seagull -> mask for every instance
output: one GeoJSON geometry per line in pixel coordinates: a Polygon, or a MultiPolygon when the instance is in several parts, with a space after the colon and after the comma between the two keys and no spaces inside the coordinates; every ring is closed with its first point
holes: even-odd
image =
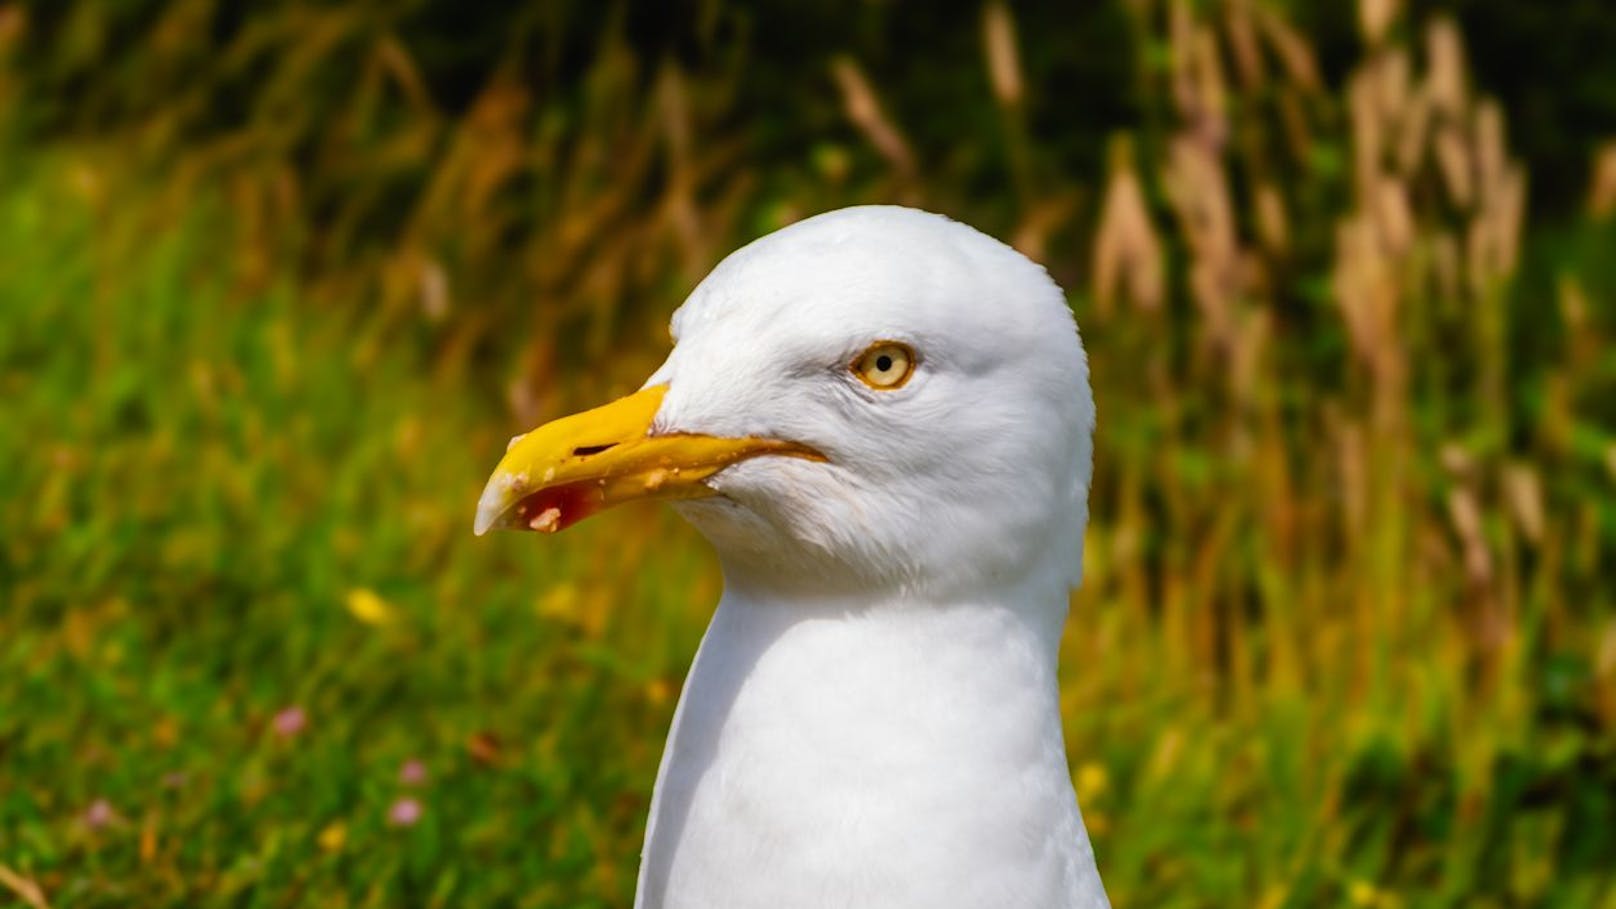
{"type": "Polygon", "coordinates": [[[673,350],[639,391],[605,406],[556,420],[513,440],[478,502],[475,529],[512,528],[554,533],[619,502],[666,499],[714,545],[725,586],[680,696],[650,807],[635,904],[639,909],[865,907],[1108,907],[1072,784],[1059,712],[1056,653],[1072,590],[1080,581],[1095,416],[1085,352],[1064,295],[1043,268],[994,238],[943,216],[897,206],[860,206],[811,217],[756,240],[725,258],[672,316],[673,350]]]}

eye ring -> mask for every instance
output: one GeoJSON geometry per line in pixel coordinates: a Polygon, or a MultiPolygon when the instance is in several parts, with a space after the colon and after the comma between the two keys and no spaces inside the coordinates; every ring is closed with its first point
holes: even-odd
{"type": "Polygon", "coordinates": [[[892,391],[904,386],[913,374],[919,358],[913,348],[902,342],[887,340],[876,342],[854,359],[849,370],[867,386],[878,391],[892,391]]]}

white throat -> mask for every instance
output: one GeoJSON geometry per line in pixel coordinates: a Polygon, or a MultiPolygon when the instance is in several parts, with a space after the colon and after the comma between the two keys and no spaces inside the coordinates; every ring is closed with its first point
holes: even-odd
{"type": "Polygon", "coordinates": [[[1059,630],[1066,613],[1066,582],[1051,571],[1033,581],[953,603],[808,599],[730,588],[722,599],[685,685],[660,771],[643,853],[636,905],[645,909],[684,907],[1103,907],[1107,905],[1072,789],[1060,723],[1056,671],[1059,630]]]}

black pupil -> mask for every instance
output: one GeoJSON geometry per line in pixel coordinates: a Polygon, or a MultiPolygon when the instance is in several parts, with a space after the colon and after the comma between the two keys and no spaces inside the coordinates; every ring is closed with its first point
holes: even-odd
{"type": "Polygon", "coordinates": [[[893,365],[892,356],[883,354],[879,356],[876,361],[877,370],[883,372],[890,370],[893,365]]]}

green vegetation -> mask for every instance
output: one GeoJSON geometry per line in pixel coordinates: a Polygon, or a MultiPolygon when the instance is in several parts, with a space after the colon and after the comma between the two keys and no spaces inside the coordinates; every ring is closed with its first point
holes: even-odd
{"type": "Polygon", "coordinates": [[[469,535],[471,505],[510,419],[459,381],[423,381],[409,352],[337,320],[308,319],[285,289],[233,302],[209,256],[217,210],[151,236],[140,223],[103,222],[82,192],[83,166],[37,168],[3,200],[4,291],[0,291],[0,359],[7,410],[1,429],[5,609],[0,654],[0,864],[43,879],[53,905],[376,904],[497,902],[521,897],[545,905],[626,903],[661,730],[717,581],[676,519],[654,511],[622,514],[538,549],[513,536],[477,541],[469,535]],[[389,829],[390,806],[412,795],[424,808],[414,828],[389,829]],[[424,784],[401,785],[399,768],[413,758],[426,764],[424,784]],[[639,578],[619,571],[624,558],[644,567],[639,578]]]}
{"type": "MultiPolygon", "coordinates": [[[[950,28],[860,12],[842,45],[818,23],[792,58],[729,6],[657,33],[638,12],[546,18],[544,3],[468,23],[435,3],[264,4],[255,16],[196,0],[0,5],[0,731],[0,906],[622,906],[631,901],[640,835],[665,728],[720,581],[702,541],[664,509],[622,509],[552,538],[469,534],[474,499],[509,434],[541,418],[631,387],[662,357],[664,317],[719,255],[791,217],[858,201],[908,200],[976,222],[1045,260],[1070,292],[1091,353],[1101,420],[1087,578],[1065,640],[1063,696],[1073,767],[1106,882],[1117,906],[1616,906],[1616,221],[1562,208],[1528,216],[1529,159],[1511,157],[1507,112],[1470,86],[1459,33],[1438,21],[1370,20],[1348,51],[1292,26],[1284,4],[1097,5],[1062,32],[1037,11],[974,5],[950,28]],[[1064,118],[1059,85],[1116,98],[1064,118]],[[950,52],[908,64],[891,47],[922,36],[950,52]],[[909,119],[928,97],[955,99],[958,120],[909,119]]],[[[1615,189],[1593,191],[1592,211],[1616,209],[1615,189]]]]}

